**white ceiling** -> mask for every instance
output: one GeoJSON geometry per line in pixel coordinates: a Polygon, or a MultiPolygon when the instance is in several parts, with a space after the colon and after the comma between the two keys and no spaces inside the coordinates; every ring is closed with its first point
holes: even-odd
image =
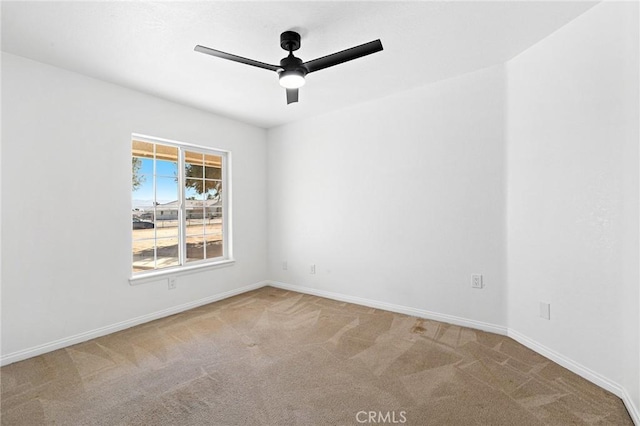
{"type": "Polygon", "coordinates": [[[144,92],[267,128],[345,107],[506,61],[592,7],[594,2],[534,2],[512,1],[482,2],[341,2],[219,2],[54,2],[2,1],[2,50],[144,92]],[[284,90],[279,86],[276,73],[193,52],[196,43],[276,65],[287,54],[279,47],[279,34],[286,30],[295,30],[302,34],[302,46],[295,56],[309,60],[380,38],[385,51],[310,74],[301,90],[299,103],[287,105],[284,90]]]}

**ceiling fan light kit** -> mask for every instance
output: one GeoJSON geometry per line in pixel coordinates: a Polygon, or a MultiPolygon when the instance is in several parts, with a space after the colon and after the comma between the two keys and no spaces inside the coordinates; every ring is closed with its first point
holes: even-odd
{"type": "Polygon", "coordinates": [[[305,83],[304,74],[297,71],[283,71],[279,73],[279,82],[282,87],[289,89],[296,89],[302,87],[305,83]]]}
{"type": "Polygon", "coordinates": [[[305,76],[310,73],[371,54],[384,50],[380,39],[306,62],[294,56],[293,52],[299,49],[301,45],[301,39],[299,33],[292,31],[284,31],[280,37],[280,44],[283,49],[289,52],[288,56],[282,59],[279,66],[269,64],[227,53],[199,45],[195,46],[195,51],[217,57],[277,72],[279,76],[279,84],[286,89],[287,105],[298,101],[298,89],[305,84],[305,76]]]}

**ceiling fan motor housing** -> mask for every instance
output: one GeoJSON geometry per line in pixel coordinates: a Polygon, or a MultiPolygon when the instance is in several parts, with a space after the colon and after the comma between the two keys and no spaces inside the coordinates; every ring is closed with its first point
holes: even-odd
{"type": "Polygon", "coordinates": [[[303,64],[302,60],[294,56],[291,52],[289,55],[281,60],[280,63],[282,70],[281,72],[296,72],[304,77],[308,72],[307,68],[303,64]]]}
{"type": "Polygon", "coordinates": [[[283,49],[290,52],[295,51],[299,49],[301,44],[301,38],[299,33],[292,31],[286,31],[280,34],[282,35],[280,37],[282,50],[283,49]]]}

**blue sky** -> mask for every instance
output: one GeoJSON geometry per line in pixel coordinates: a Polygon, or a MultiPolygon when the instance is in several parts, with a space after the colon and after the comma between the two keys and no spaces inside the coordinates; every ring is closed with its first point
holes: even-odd
{"type": "MultiPolygon", "coordinates": [[[[172,202],[178,200],[177,163],[168,161],[156,160],[156,172],[157,176],[156,181],[156,193],[157,191],[156,201],[161,204],[172,202]]],[[[147,209],[153,206],[153,159],[140,158],[142,164],[138,174],[145,179],[137,190],[132,193],[133,208],[147,209]]],[[[185,188],[185,198],[195,197],[200,200],[207,195],[199,195],[193,188],[185,188]]]]}
{"type": "MultiPolygon", "coordinates": [[[[177,163],[157,159],[156,163],[157,185],[156,189],[157,193],[156,199],[158,203],[166,203],[177,200],[178,196],[177,169],[177,163]]],[[[138,189],[132,193],[133,203],[133,208],[138,208],[151,207],[153,202],[153,159],[141,158],[142,165],[139,171],[139,175],[144,178],[144,181],[138,189]]]]}

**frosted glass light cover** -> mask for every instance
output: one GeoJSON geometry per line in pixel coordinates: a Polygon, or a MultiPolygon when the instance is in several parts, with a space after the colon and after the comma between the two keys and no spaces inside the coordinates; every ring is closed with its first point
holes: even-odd
{"type": "Polygon", "coordinates": [[[280,74],[279,81],[281,86],[285,88],[292,89],[302,87],[305,83],[305,79],[301,74],[291,71],[285,71],[280,74]]]}

